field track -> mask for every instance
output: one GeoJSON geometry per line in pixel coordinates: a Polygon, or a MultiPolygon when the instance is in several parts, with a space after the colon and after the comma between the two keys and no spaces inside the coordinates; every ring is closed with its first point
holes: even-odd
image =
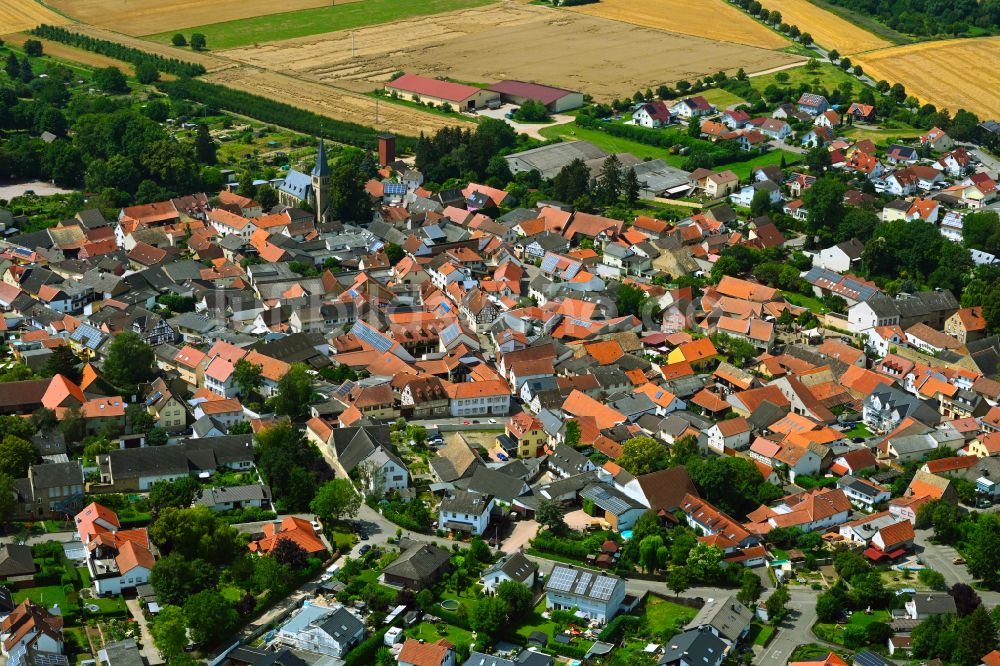
{"type": "Polygon", "coordinates": [[[34,0],[0,0],[0,35],[15,33],[33,28],[41,24],[60,25],[69,23],[68,19],[42,5],[34,0]]]}
{"type": "Polygon", "coordinates": [[[786,38],[764,26],[724,0],[705,0],[695,4],[687,0],[602,0],[597,3],[574,6],[566,9],[594,16],[617,20],[642,26],[722,41],[770,49],[779,49],[791,45],[786,38]]]}
{"type": "Polygon", "coordinates": [[[796,25],[801,31],[810,33],[817,44],[828,49],[835,49],[844,55],[891,46],[889,42],[814,4],[807,0],[767,0],[763,5],[772,11],[779,11],[782,16],[782,21],[791,25],[796,25]]]}
{"type": "Polygon", "coordinates": [[[954,112],[962,108],[975,113],[982,119],[995,118],[1000,107],[1000,37],[988,37],[927,42],[895,47],[855,56],[855,60],[862,65],[866,74],[877,80],[882,79],[903,84],[908,92],[922,101],[954,112]]]}
{"type": "MultiPolygon", "coordinates": [[[[288,12],[331,5],[329,0],[283,0],[279,3],[268,0],[50,0],[52,7],[84,23],[108,28],[133,36],[185,29],[212,23],[258,17],[279,12],[288,12]]],[[[339,5],[363,0],[337,0],[339,5]]]]}

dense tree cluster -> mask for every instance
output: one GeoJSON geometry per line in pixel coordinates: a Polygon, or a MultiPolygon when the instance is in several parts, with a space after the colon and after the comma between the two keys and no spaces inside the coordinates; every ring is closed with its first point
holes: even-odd
{"type": "Polygon", "coordinates": [[[831,0],[832,3],[872,17],[897,31],[918,36],[951,35],[965,35],[973,30],[980,34],[984,31],[995,33],[1000,25],[1000,3],[995,0],[897,0],[890,2],[883,0],[831,0]]]}
{"type": "Polygon", "coordinates": [[[284,512],[305,511],[322,484],[332,477],[332,471],[318,450],[307,442],[297,428],[289,422],[285,421],[257,433],[255,452],[258,468],[278,501],[279,508],[284,512]]]}
{"type": "Polygon", "coordinates": [[[496,178],[497,186],[502,187],[511,178],[505,160],[493,158],[505,152],[513,152],[518,144],[518,135],[512,127],[502,120],[484,118],[474,130],[451,127],[442,128],[430,136],[421,136],[416,147],[416,167],[424,173],[427,180],[433,183],[443,183],[456,178],[468,181],[482,181],[496,178]]]}

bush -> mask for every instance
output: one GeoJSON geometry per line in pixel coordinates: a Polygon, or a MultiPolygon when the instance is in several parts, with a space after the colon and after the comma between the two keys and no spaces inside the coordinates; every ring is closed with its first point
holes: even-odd
{"type": "Polygon", "coordinates": [[[637,631],[641,624],[641,618],[629,615],[619,615],[610,622],[598,635],[598,640],[616,644],[627,634],[631,634],[637,631]]]}
{"type": "Polygon", "coordinates": [[[384,643],[384,635],[388,631],[388,627],[383,627],[376,632],[353,649],[344,660],[344,666],[359,666],[362,664],[371,664],[375,662],[375,655],[384,643]]]}

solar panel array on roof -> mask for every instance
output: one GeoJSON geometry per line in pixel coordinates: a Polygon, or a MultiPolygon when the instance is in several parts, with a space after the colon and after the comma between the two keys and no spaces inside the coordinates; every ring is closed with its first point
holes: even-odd
{"type": "Polygon", "coordinates": [[[594,576],[591,572],[581,572],[577,580],[574,591],[577,595],[582,595],[586,594],[589,585],[594,576]]]}
{"type": "Polygon", "coordinates": [[[390,182],[383,183],[383,191],[385,195],[406,195],[406,186],[402,183],[390,182]]]}
{"type": "Polygon", "coordinates": [[[380,352],[385,352],[393,347],[393,341],[369,326],[359,321],[354,324],[351,332],[364,342],[370,345],[380,352]]]}
{"type": "Polygon", "coordinates": [[[546,587],[551,590],[567,592],[571,589],[576,578],[577,572],[571,568],[557,565],[553,570],[547,583],[546,587]]]}
{"type": "Polygon", "coordinates": [[[540,268],[543,272],[547,272],[549,273],[554,272],[557,266],[560,259],[559,255],[549,254],[543,260],[540,268]]]}
{"type": "Polygon", "coordinates": [[[583,265],[577,262],[573,262],[563,271],[562,276],[565,279],[573,279],[580,270],[583,265]]]}
{"type": "Polygon", "coordinates": [[[448,344],[460,335],[461,329],[457,323],[453,323],[441,331],[439,335],[441,341],[446,345],[448,344]]]}
{"type": "Polygon", "coordinates": [[[596,599],[605,600],[610,599],[617,585],[617,580],[608,576],[600,575],[594,583],[590,592],[590,596],[596,599]]]}
{"type": "Polygon", "coordinates": [[[608,491],[606,488],[596,484],[588,487],[581,493],[581,496],[591,500],[602,509],[610,512],[616,515],[621,515],[632,506],[621,497],[608,491]]]}

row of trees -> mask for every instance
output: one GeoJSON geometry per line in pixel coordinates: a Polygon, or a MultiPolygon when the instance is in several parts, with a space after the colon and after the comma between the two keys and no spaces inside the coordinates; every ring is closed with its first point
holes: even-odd
{"type": "Polygon", "coordinates": [[[520,139],[514,129],[503,120],[483,118],[474,130],[446,126],[429,136],[421,135],[416,145],[416,167],[423,172],[427,181],[442,185],[454,179],[490,182],[503,188],[512,178],[509,168],[502,155],[517,150],[520,139]]]}
{"type": "Polygon", "coordinates": [[[174,58],[168,58],[114,42],[71,31],[66,28],[42,24],[29,32],[35,36],[62,43],[85,50],[97,53],[138,66],[141,63],[151,63],[156,70],[173,74],[180,77],[191,77],[203,74],[207,71],[202,65],[174,58]]]}
{"type": "MultiPolygon", "coordinates": [[[[213,109],[219,109],[247,116],[266,123],[274,123],[298,132],[372,150],[377,148],[379,131],[374,128],[318,115],[275,100],[199,80],[181,79],[176,81],[158,83],[158,88],[174,99],[184,99],[199,102],[213,109]]],[[[405,136],[397,136],[396,143],[398,150],[410,150],[416,145],[416,140],[405,136]]]]}

